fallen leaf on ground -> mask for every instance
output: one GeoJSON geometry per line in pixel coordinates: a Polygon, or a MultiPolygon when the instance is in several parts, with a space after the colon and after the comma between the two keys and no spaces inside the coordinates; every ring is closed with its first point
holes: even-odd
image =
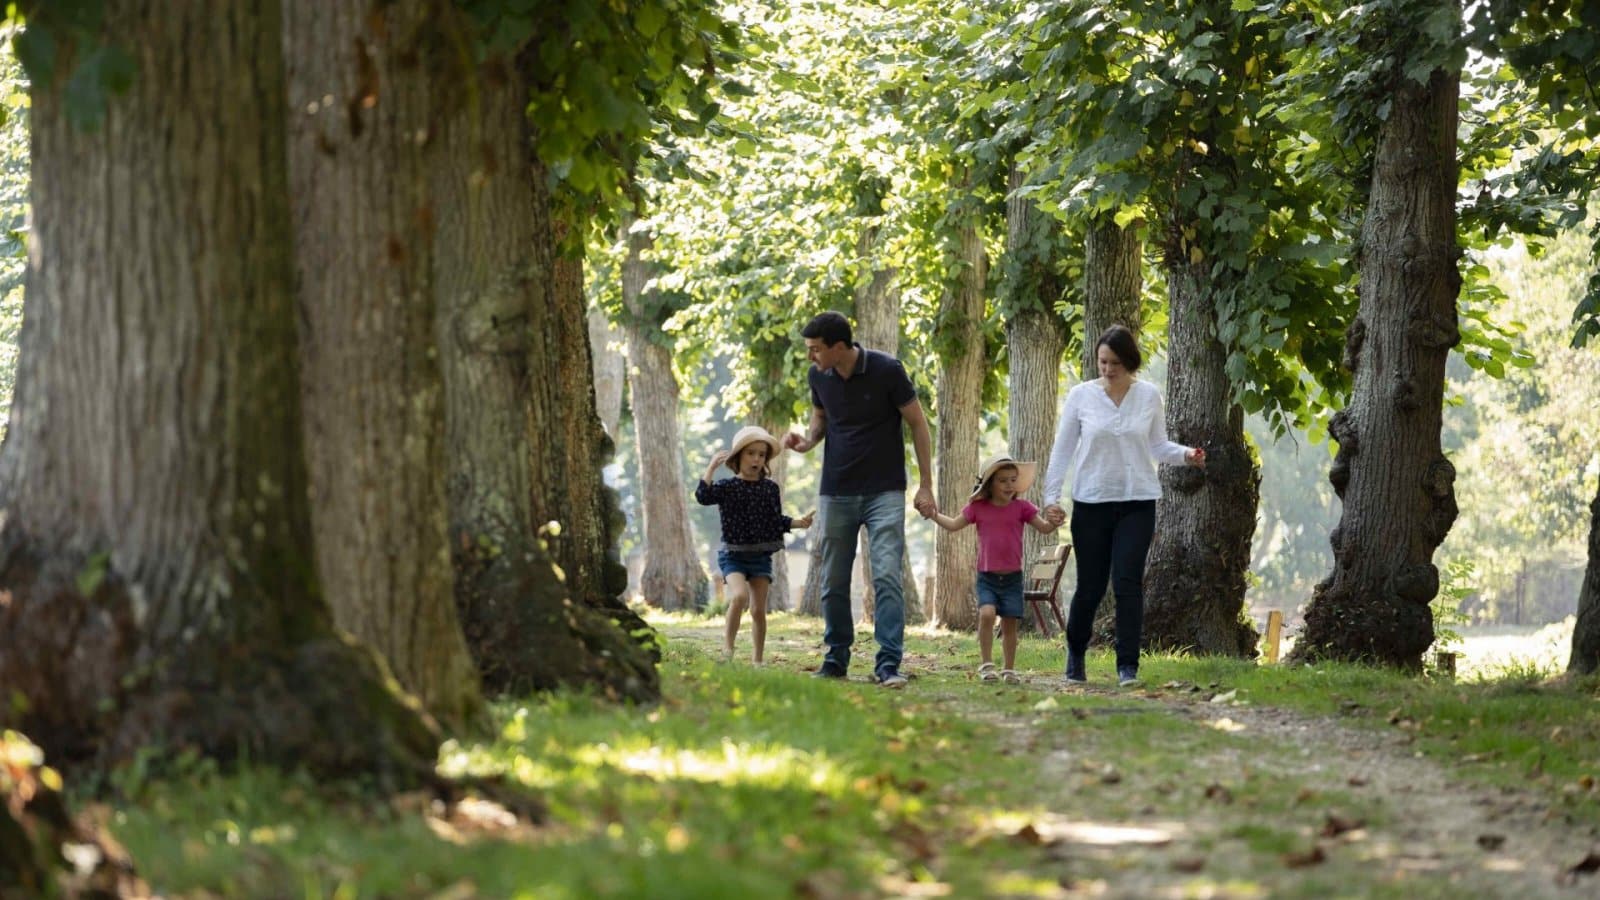
{"type": "Polygon", "coordinates": [[[1366,786],[1369,782],[1364,776],[1355,775],[1347,779],[1347,785],[1354,787],[1361,787],[1366,786]]]}
{"type": "Polygon", "coordinates": [[[1217,704],[1226,703],[1234,699],[1237,694],[1237,688],[1226,692],[1217,694],[1210,698],[1209,702],[1217,704]]]}
{"type": "Polygon", "coordinates": [[[1204,796],[1209,799],[1224,803],[1231,803],[1233,800],[1233,795],[1229,789],[1217,783],[1212,783],[1206,788],[1204,796]]]}
{"type": "Polygon", "coordinates": [[[1321,832],[1322,836],[1332,838],[1363,827],[1365,821],[1357,819],[1351,819],[1331,811],[1327,816],[1321,832]]]}
{"type": "Polygon", "coordinates": [[[1282,858],[1285,865],[1290,868],[1301,868],[1319,864],[1326,862],[1326,855],[1320,845],[1314,845],[1307,851],[1286,853],[1282,858]]]}
{"type": "Polygon", "coordinates": [[[1171,868],[1176,871],[1187,873],[1196,873],[1204,869],[1206,862],[1205,857],[1196,856],[1192,857],[1184,857],[1172,860],[1171,868]]]}
{"type": "Polygon", "coordinates": [[[1504,844],[1506,839],[1504,835],[1498,834],[1486,833],[1478,836],[1476,840],[1479,847],[1485,850],[1490,851],[1498,850],[1504,844]]]}
{"type": "Polygon", "coordinates": [[[1591,849],[1585,857],[1576,864],[1565,870],[1557,879],[1557,883],[1569,886],[1576,883],[1580,876],[1591,875],[1600,870],[1600,852],[1591,849]]]}

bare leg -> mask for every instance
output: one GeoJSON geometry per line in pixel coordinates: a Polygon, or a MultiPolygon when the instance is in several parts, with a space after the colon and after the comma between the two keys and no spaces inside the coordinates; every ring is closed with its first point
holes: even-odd
{"type": "Polygon", "coordinates": [[[978,626],[978,635],[980,647],[981,663],[992,663],[992,650],[996,613],[996,608],[992,605],[984,605],[979,607],[978,626]]]}
{"type": "Polygon", "coordinates": [[[1014,670],[1018,635],[1018,627],[1019,619],[1007,617],[1001,619],[1002,641],[1002,647],[1004,663],[1003,670],[1014,670]]]}
{"type": "Polygon", "coordinates": [[[725,626],[724,657],[731,657],[734,651],[734,646],[744,608],[750,593],[750,587],[743,573],[734,573],[727,576],[725,593],[728,603],[725,626]]]}
{"type": "Polygon", "coordinates": [[[767,623],[766,617],[768,592],[771,584],[769,579],[759,577],[749,582],[751,626],[752,624],[753,660],[758,666],[764,662],[764,647],[767,623]]]}

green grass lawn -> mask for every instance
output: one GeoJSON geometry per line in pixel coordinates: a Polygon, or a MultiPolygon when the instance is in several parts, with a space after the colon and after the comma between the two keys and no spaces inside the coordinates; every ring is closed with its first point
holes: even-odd
{"type": "MultiPolygon", "coordinates": [[[[439,757],[443,772],[505,775],[540,795],[550,811],[543,823],[520,822],[490,802],[446,808],[421,793],[382,801],[361,790],[253,768],[225,775],[197,762],[157,779],[124,772],[108,817],[151,884],[171,896],[304,897],[691,897],[1054,896],[1098,893],[1251,896],[1461,896],[1461,885],[1415,878],[1383,862],[1376,843],[1325,835],[1334,820],[1380,830],[1399,813],[1394,798],[1311,772],[1303,751],[1233,722],[1251,710],[1277,706],[1387,732],[1466,779],[1531,789],[1576,825],[1600,825],[1592,781],[1600,769],[1595,683],[1547,683],[1528,674],[1493,682],[1461,684],[1342,666],[1291,668],[1158,656],[1145,661],[1141,690],[1117,690],[1108,651],[1090,655],[1090,690],[1061,690],[1059,645],[1025,639],[1019,661],[1030,683],[1010,687],[977,681],[974,638],[921,631],[908,636],[910,687],[895,693],[866,683],[862,663],[846,684],[805,677],[818,658],[819,622],[774,615],[766,667],[716,661],[720,620],[656,616],[665,639],[664,702],[649,708],[620,707],[572,694],[498,703],[496,735],[447,743],[439,757]]],[[[861,633],[857,651],[871,656],[870,633],[861,633]]]]}

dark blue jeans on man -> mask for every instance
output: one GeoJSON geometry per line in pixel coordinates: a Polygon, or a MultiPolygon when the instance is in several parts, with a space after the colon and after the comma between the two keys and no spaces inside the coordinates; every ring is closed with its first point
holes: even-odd
{"type": "Polygon", "coordinates": [[[1089,643],[1096,613],[1110,580],[1116,599],[1115,632],[1116,664],[1119,670],[1130,667],[1137,669],[1142,635],[1143,603],[1142,585],[1147,557],[1154,533],[1156,500],[1137,500],[1102,503],[1073,502],[1070,528],[1077,562],[1077,587],[1070,604],[1065,637],[1069,653],[1081,657],[1089,643]]]}
{"type": "Polygon", "coordinates": [[[850,581],[860,527],[867,528],[874,594],[874,634],[878,648],[873,672],[880,678],[899,671],[903,650],[904,624],[904,602],[901,578],[905,539],[905,495],[904,490],[862,495],[821,495],[818,509],[822,538],[822,596],[825,653],[822,670],[834,675],[844,675],[848,669],[854,636],[850,581]]]}

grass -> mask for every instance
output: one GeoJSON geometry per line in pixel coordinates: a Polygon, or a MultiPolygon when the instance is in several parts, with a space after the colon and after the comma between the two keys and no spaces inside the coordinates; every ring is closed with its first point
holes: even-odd
{"type": "Polygon", "coordinates": [[[1301,752],[1230,724],[1229,705],[1204,701],[1233,690],[1232,703],[1282,707],[1376,729],[1400,729],[1416,748],[1471,777],[1540,790],[1577,822],[1600,822],[1585,776],[1598,772],[1594,683],[1548,684],[1529,678],[1460,684],[1341,666],[1266,668],[1239,662],[1155,656],[1144,664],[1145,691],[1117,691],[1109,652],[1090,654],[1091,691],[1058,692],[1059,646],[1025,639],[1018,660],[1032,682],[1021,689],[978,682],[973,637],[917,631],[905,669],[917,676],[905,692],[888,692],[859,680],[820,683],[803,675],[818,659],[816,623],[777,614],[772,621],[767,668],[715,662],[721,622],[704,618],[657,617],[666,639],[663,703],[651,708],[616,707],[579,693],[501,702],[495,735],[448,743],[439,756],[444,772],[506,775],[540,793],[550,809],[547,822],[519,823],[489,803],[444,810],[420,794],[381,801],[357,788],[315,784],[307,776],[252,769],[225,774],[196,761],[159,780],[125,772],[108,816],[147,879],[170,897],[683,897],[1052,896],[1100,891],[1243,896],[1446,896],[1342,844],[1314,867],[1298,865],[1334,813],[1380,828],[1395,814],[1394,800],[1309,775],[1301,752]]]}

